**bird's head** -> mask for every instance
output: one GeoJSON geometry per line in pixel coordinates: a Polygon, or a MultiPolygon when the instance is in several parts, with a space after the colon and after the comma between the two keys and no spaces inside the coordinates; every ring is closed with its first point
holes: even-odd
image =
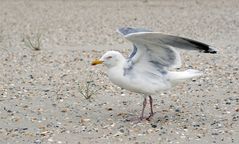
{"type": "Polygon", "coordinates": [[[100,59],[95,59],[97,60],[92,61],[91,65],[104,64],[109,68],[117,65],[123,61],[124,59],[124,58],[121,53],[120,53],[116,51],[109,51],[105,53],[100,59]]]}

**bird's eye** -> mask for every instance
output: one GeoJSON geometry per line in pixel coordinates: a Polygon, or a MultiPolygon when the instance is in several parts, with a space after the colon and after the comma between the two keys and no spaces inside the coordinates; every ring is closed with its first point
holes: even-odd
{"type": "Polygon", "coordinates": [[[107,59],[111,59],[112,57],[113,56],[108,56],[107,59]]]}

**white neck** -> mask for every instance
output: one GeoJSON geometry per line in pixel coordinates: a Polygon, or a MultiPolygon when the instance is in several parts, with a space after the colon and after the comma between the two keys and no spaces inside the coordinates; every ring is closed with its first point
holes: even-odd
{"type": "Polygon", "coordinates": [[[123,85],[122,85],[126,78],[125,78],[123,74],[124,74],[124,67],[126,60],[122,55],[122,59],[119,60],[117,64],[111,67],[108,67],[108,76],[111,81],[115,84],[120,86],[123,87],[123,85]]]}

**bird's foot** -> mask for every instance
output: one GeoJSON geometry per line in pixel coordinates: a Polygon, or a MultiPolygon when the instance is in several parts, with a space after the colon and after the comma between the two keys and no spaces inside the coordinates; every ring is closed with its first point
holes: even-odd
{"type": "Polygon", "coordinates": [[[154,113],[150,113],[150,115],[145,119],[149,121],[151,120],[151,119],[154,115],[154,113]]]}

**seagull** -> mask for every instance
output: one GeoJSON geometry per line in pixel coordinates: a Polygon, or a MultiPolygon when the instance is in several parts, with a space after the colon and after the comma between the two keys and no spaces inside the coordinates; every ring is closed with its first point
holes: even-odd
{"type": "Polygon", "coordinates": [[[162,91],[167,90],[179,83],[192,78],[197,77],[202,75],[202,72],[194,69],[190,69],[183,71],[175,71],[176,68],[180,68],[181,64],[181,60],[180,55],[178,49],[191,50],[195,50],[204,53],[209,53],[213,54],[217,53],[217,50],[207,44],[187,38],[164,34],[159,32],[153,32],[150,30],[139,28],[124,27],[117,30],[117,32],[124,36],[124,38],[133,43],[133,48],[131,53],[126,59],[119,51],[108,51],[99,59],[92,61],[91,65],[104,64],[107,68],[107,72],[108,76],[112,83],[130,91],[142,94],[144,97],[143,104],[143,108],[141,113],[140,120],[144,120],[144,111],[147,104],[147,97],[149,98],[150,108],[150,113],[146,120],[148,120],[154,115],[153,106],[153,102],[152,95],[156,95],[162,91]]]}

